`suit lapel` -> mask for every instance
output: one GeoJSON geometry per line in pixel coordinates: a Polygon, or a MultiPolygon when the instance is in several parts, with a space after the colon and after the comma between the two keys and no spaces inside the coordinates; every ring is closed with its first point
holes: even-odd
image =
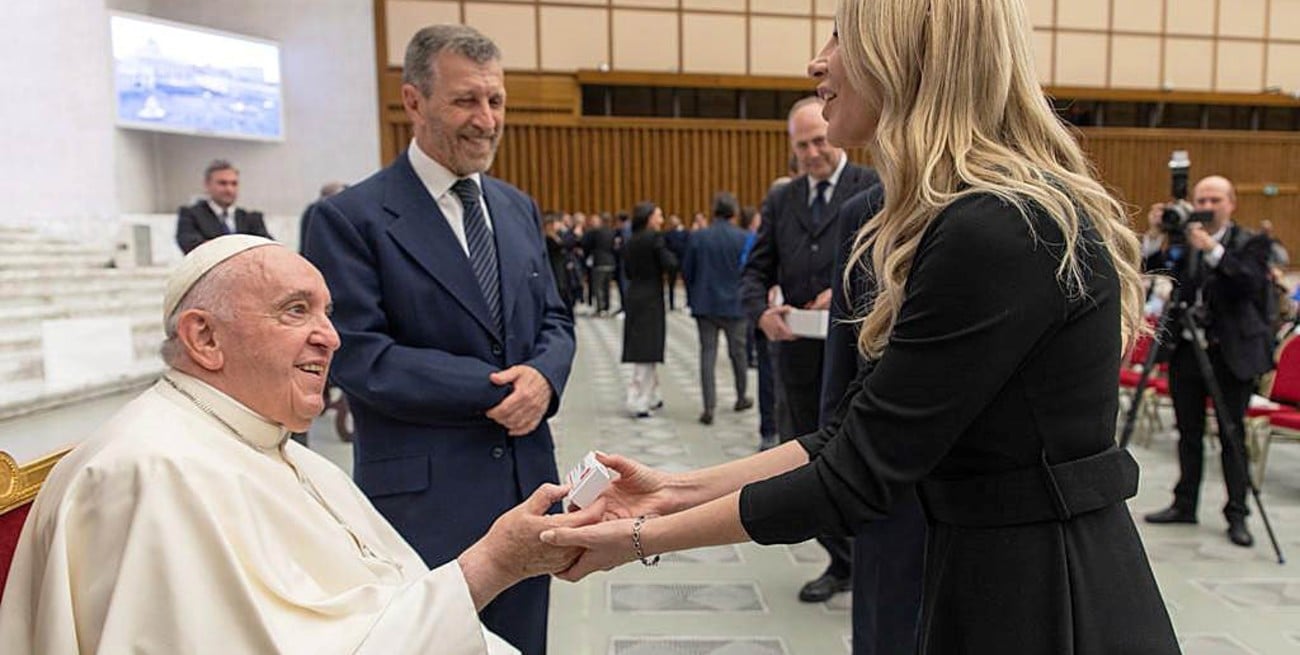
{"type": "Polygon", "coordinates": [[[798,185],[795,190],[795,199],[796,203],[795,212],[798,219],[803,229],[807,233],[812,234],[814,230],[812,219],[810,203],[810,178],[806,175],[795,179],[792,183],[798,185]]]}
{"type": "Polygon", "coordinates": [[[857,189],[858,181],[857,169],[850,163],[846,166],[839,179],[832,189],[831,196],[826,203],[824,219],[814,232],[812,231],[814,238],[818,237],[830,226],[838,221],[837,214],[839,208],[852,192],[848,189],[857,189]]]}
{"type": "Polygon", "coordinates": [[[214,238],[229,233],[227,228],[213,211],[208,202],[200,200],[194,207],[206,224],[203,229],[207,238],[214,238]]]}
{"type": "Polygon", "coordinates": [[[388,227],[389,236],[422,268],[435,279],[490,333],[497,333],[484,297],[471,268],[468,258],[442,212],[411,167],[407,156],[404,152],[393,165],[385,193],[384,207],[397,217],[388,227]]]}
{"type": "Polygon", "coordinates": [[[501,190],[498,180],[482,175],[484,197],[493,226],[493,235],[496,243],[503,322],[508,326],[511,322],[518,297],[526,289],[529,243],[526,236],[531,213],[518,206],[501,190]]]}

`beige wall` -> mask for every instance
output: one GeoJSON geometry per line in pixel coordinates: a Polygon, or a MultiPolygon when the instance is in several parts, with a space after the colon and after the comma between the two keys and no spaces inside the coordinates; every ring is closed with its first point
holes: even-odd
{"type": "MultiPolygon", "coordinates": [[[[468,22],[493,37],[503,48],[507,69],[565,73],[608,66],[610,70],[798,76],[830,32],[836,0],[385,0],[388,64],[399,67],[406,42],[419,27],[438,22],[468,22]]],[[[1034,27],[1034,47],[1041,80],[1046,85],[1257,93],[1268,87],[1300,92],[1300,0],[1024,0],[1034,27]]]]}
{"type": "Polygon", "coordinates": [[[832,0],[386,0],[387,61],[390,66],[400,66],[406,42],[421,26],[442,22],[463,22],[474,26],[499,42],[507,69],[552,72],[570,72],[607,67],[611,70],[674,73],[707,73],[802,76],[807,63],[830,32],[834,7],[832,0]]]}
{"type": "Polygon", "coordinates": [[[1287,92],[1300,92],[1300,0],[1025,0],[1034,26],[1041,81],[1049,85],[1197,91],[1258,93],[1272,86],[1287,92]]]}

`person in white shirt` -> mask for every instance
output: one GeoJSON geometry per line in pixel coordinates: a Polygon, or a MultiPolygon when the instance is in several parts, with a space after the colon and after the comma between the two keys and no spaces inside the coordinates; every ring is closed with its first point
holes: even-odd
{"type": "Polygon", "coordinates": [[[302,257],[264,238],[234,234],[209,241],[189,254],[170,278],[164,302],[166,374],[58,463],[38,496],[21,535],[0,609],[0,653],[426,653],[492,655],[519,652],[481,626],[475,612],[519,579],[568,569],[581,551],[542,545],[538,533],[552,526],[586,524],[600,519],[602,500],[580,513],[545,515],[567,490],[544,484],[522,504],[498,518],[485,536],[454,560],[431,571],[341,469],[288,438],[291,431],[304,431],[321,410],[326,376],[339,340],[329,318],[332,299],[321,275],[302,257]]]}

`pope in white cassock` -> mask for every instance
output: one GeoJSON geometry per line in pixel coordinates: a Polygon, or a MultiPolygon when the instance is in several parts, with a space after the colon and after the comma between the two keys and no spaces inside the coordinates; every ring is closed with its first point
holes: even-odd
{"type": "Polygon", "coordinates": [[[322,277],[308,262],[271,240],[234,234],[211,241],[190,252],[170,279],[164,302],[166,375],[57,464],[38,496],[21,536],[0,610],[0,653],[56,655],[75,653],[380,653],[498,654],[518,651],[481,627],[475,612],[508,586],[524,578],[567,569],[580,551],[546,546],[537,535],[546,528],[599,521],[603,502],[571,515],[544,515],[565,489],[546,484],[521,505],[499,518],[487,535],[456,560],[431,571],[339,468],[288,438],[290,431],[305,431],[322,408],[327,369],[340,341],[328,318],[330,298],[322,277]]]}

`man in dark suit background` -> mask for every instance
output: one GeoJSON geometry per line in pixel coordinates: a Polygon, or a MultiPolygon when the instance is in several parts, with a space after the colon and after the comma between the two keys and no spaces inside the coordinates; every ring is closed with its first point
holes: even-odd
{"type": "MultiPolygon", "coordinates": [[[[493,521],[543,483],[558,481],[552,436],[545,419],[557,411],[575,351],[572,319],[554,284],[535,202],[521,191],[487,175],[504,128],[505,90],[498,46],[472,28],[454,25],[423,28],[412,39],[406,52],[402,97],[415,132],[412,144],[394,163],[361,183],[314,205],[305,254],[322,272],[334,298],[333,320],[343,342],[332,367],[332,378],[346,393],[356,424],[354,476],[361,489],[431,566],[445,563],[486,533],[493,521]]],[[[545,653],[550,579],[537,576],[504,592],[480,612],[485,625],[528,655],[545,653]]]]}
{"type": "Polygon", "coordinates": [[[739,217],[740,205],[732,194],[723,192],[715,195],[709,227],[694,232],[686,243],[682,271],[686,281],[688,302],[699,332],[701,389],[703,397],[703,411],[698,421],[706,425],[712,425],[717,402],[715,374],[719,331],[725,333],[736,393],[734,411],[742,411],[753,407],[753,400],[746,395],[748,360],[746,350],[746,330],[748,321],[741,310],[739,291],[741,261],[748,235],[732,223],[739,217]]]}
{"type": "MultiPolygon", "coordinates": [[[[852,605],[853,655],[912,655],[916,652],[927,532],[926,520],[915,491],[909,490],[898,494],[886,518],[868,523],[854,535],[852,544],[853,596],[852,605]]],[[[830,320],[825,350],[821,412],[821,424],[829,422],[840,405],[870,372],[873,363],[861,356],[857,343],[859,325],[850,321],[867,315],[873,291],[866,273],[861,267],[853,269],[847,289],[844,284],[844,274],[856,234],[884,205],[883,186],[877,184],[847,200],[840,208],[837,224],[839,246],[834,266],[830,320]]]]}
{"type": "MultiPolygon", "coordinates": [[[[872,169],[849,163],[843,150],[830,145],[826,135],[827,123],[821,114],[823,101],[813,96],[796,102],[788,116],[788,129],[792,148],[804,173],[772,194],[754,247],[743,274],[742,303],[747,315],[754,319],[770,341],[779,342],[777,359],[779,383],[784,387],[784,399],[792,434],[781,434],[782,441],[813,432],[818,426],[821,393],[824,340],[794,337],[784,318],[792,307],[826,310],[830,308],[833,261],[838,243],[835,222],[836,210],[847,199],[880,181],[872,169]],[[780,285],[785,303],[780,306],[768,306],[768,290],[774,285],[780,285]]],[[[847,539],[820,538],[832,559],[825,573],[802,587],[799,598],[807,602],[823,602],[839,591],[847,591],[851,585],[851,550],[847,539]]]]}
{"type": "MultiPolygon", "coordinates": [[[[1231,221],[1236,207],[1236,192],[1230,180],[1213,175],[1197,182],[1191,199],[1196,210],[1213,212],[1213,220],[1207,224],[1193,223],[1186,230],[1187,247],[1180,277],[1183,297],[1190,305],[1199,300],[1204,308],[1197,318],[1204,324],[1214,376],[1223,393],[1227,412],[1218,416],[1222,469],[1229,497],[1223,511],[1228,523],[1227,535],[1232,543],[1246,548],[1254,543],[1246,524],[1246,468],[1242,459],[1242,443],[1227,443],[1229,421],[1238,440],[1243,437],[1245,412],[1260,375],[1273,368],[1271,319],[1275,308],[1267,266],[1272,240],[1266,235],[1253,233],[1231,221]]],[[[1145,516],[1148,523],[1197,523],[1198,494],[1204,466],[1203,455],[1208,388],[1196,360],[1193,343],[1175,326],[1169,365],[1169,380],[1179,437],[1180,477],[1174,492],[1174,501],[1170,508],[1145,516]]],[[[1166,244],[1158,225],[1163,206],[1156,206],[1149,217],[1152,226],[1143,245],[1149,268],[1166,244]]]]}
{"type": "Polygon", "coordinates": [[[193,204],[179,208],[176,235],[177,243],[183,253],[187,253],[206,241],[228,234],[239,233],[272,238],[267,229],[261,212],[249,211],[236,207],[239,183],[239,172],[229,161],[218,159],[211,162],[205,170],[204,187],[208,197],[193,204]]]}

